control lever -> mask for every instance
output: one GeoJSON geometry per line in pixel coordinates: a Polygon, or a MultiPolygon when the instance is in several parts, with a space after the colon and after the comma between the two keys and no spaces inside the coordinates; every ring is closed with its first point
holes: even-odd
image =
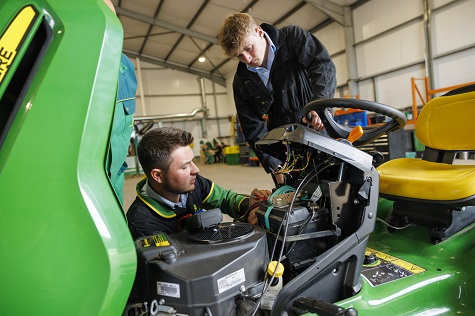
{"type": "Polygon", "coordinates": [[[364,132],[362,127],[358,125],[359,126],[354,127],[349,134],[347,138],[348,141],[352,143],[357,140],[362,136],[364,132]]]}

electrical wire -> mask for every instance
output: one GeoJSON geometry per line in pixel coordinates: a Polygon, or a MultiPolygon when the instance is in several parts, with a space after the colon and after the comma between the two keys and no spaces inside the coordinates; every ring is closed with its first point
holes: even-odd
{"type": "Polygon", "coordinates": [[[311,153],[307,152],[306,157],[306,162],[302,160],[302,165],[304,166],[298,169],[295,169],[299,161],[301,156],[296,156],[289,143],[290,142],[285,142],[286,150],[286,155],[287,153],[286,159],[282,167],[274,173],[276,174],[280,174],[284,173],[285,174],[289,173],[293,171],[302,171],[306,169],[308,167],[310,159],[310,154],[311,153]]]}
{"type": "MultiPolygon", "coordinates": [[[[276,238],[273,247],[270,258],[274,258],[278,239],[283,226],[283,223],[286,222],[284,230],[284,234],[282,238],[282,242],[280,251],[277,261],[277,266],[282,260],[283,254],[285,247],[285,240],[286,240],[289,222],[288,217],[289,214],[293,208],[293,205],[299,193],[305,185],[307,185],[309,181],[315,177],[319,178],[318,177],[318,173],[319,174],[330,167],[334,165],[334,163],[330,163],[326,160],[315,166],[313,170],[307,174],[297,187],[288,208],[283,217],[276,234],[276,238]],[[322,169],[318,170],[321,166],[325,166],[322,169]]],[[[275,269],[273,274],[268,282],[266,282],[267,276],[267,272],[264,281],[264,286],[260,297],[257,301],[253,309],[249,310],[244,316],[254,316],[259,308],[264,295],[268,290],[274,279],[277,271],[277,269],[275,269]]],[[[272,200],[272,195],[268,198],[269,204],[272,200]]]]}
{"type": "Polygon", "coordinates": [[[393,229],[397,230],[401,230],[409,227],[413,225],[413,223],[410,223],[404,226],[400,227],[395,226],[390,224],[382,219],[381,219],[377,217],[376,220],[377,220],[381,222],[385,225],[393,229]]]}
{"type": "MultiPolygon", "coordinates": [[[[296,189],[289,206],[287,210],[284,215],[278,230],[271,255],[271,259],[274,258],[276,247],[282,226],[285,220],[286,224],[284,230],[284,234],[282,238],[282,242],[276,266],[277,266],[281,263],[284,249],[285,249],[285,241],[287,236],[288,228],[289,223],[288,216],[293,207],[293,205],[297,197],[297,193],[317,174],[313,169],[309,174],[307,174],[296,189]]],[[[255,307],[251,311],[250,316],[254,316],[258,309],[263,298],[265,293],[267,292],[275,277],[277,270],[276,268],[273,274],[268,282],[264,282],[264,287],[261,296],[256,303],[255,307]]],[[[271,201],[271,199],[268,200],[271,201]]]]}

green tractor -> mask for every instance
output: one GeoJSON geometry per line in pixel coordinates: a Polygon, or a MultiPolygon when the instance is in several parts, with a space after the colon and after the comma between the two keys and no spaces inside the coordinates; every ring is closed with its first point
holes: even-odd
{"type": "Polygon", "coordinates": [[[474,150],[475,87],[468,86],[431,100],[422,110],[416,128],[417,136],[425,146],[424,159],[404,158],[392,160],[375,167],[381,155],[364,153],[357,147],[405,126],[405,117],[401,112],[385,105],[363,100],[337,99],[314,101],[305,107],[304,112],[317,111],[323,119],[328,136],[301,125],[289,124],[271,131],[256,144],[259,149],[282,160],[287,182],[259,205],[257,226],[240,222],[222,223],[219,209],[193,215],[186,231],[168,236],[160,232],[133,242],[120,204],[106,171],[114,111],[123,38],[121,23],[102,0],[67,1],[63,0],[8,0],[0,3],[0,182],[2,186],[0,214],[1,288],[0,315],[219,315],[433,315],[472,314],[475,307],[470,298],[474,292],[475,224],[475,165],[453,165],[456,152],[474,150]],[[355,108],[383,114],[391,119],[378,126],[355,129],[335,123],[327,108],[333,107],[355,108]],[[280,279],[282,287],[269,302],[265,302],[274,279],[280,279]],[[281,263],[284,271],[268,274],[269,262],[281,263]]]}

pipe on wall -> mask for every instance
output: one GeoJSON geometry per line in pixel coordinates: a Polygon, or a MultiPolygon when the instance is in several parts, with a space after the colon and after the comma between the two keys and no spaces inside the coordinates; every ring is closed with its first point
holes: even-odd
{"type": "Polygon", "coordinates": [[[197,113],[204,112],[203,108],[196,108],[190,113],[182,113],[172,114],[160,115],[148,116],[134,117],[134,121],[140,122],[141,121],[160,121],[165,119],[182,118],[190,118],[196,116],[197,113]]]}
{"type": "Polygon", "coordinates": [[[203,116],[201,129],[202,131],[202,138],[207,138],[208,134],[207,129],[207,121],[208,111],[207,107],[206,98],[205,86],[204,77],[199,77],[201,95],[202,103],[202,111],[204,114],[203,116]]]}

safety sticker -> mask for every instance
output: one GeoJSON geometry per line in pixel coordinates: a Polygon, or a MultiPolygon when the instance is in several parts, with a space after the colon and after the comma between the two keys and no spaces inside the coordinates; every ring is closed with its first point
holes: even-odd
{"type": "Polygon", "coordinates": [[[24,7],[16,16],[1,36],[0,39],[0,84],[1,84],[24,42],[24,40],[29,33],[34,21],[38,14],[34,7],[29,5],[24,7]]]}
{"type": "Polygon", "coordinates": [[[426,269],[385,253],[370,248],[366,248],[366,255],[374,254],[377,259],[374,264],[364,265],[363,264],[362,275],[373,287],[417,274],[426,271],[426,269]]]}
{"type": "Polygon", "coordinates": [[[157,282],[157,294],[159,295],[171,297],[176,298],[180,298],[180,286],[179,284],[163,282],[157,282]]]}
{"type": "Polygon", "coordinates": [[[245,276],[244,269],[240,269],[224,277],[217,280],[218,290],[219,294],[237,285],[241,284],[245,282],[245,276]]]}

